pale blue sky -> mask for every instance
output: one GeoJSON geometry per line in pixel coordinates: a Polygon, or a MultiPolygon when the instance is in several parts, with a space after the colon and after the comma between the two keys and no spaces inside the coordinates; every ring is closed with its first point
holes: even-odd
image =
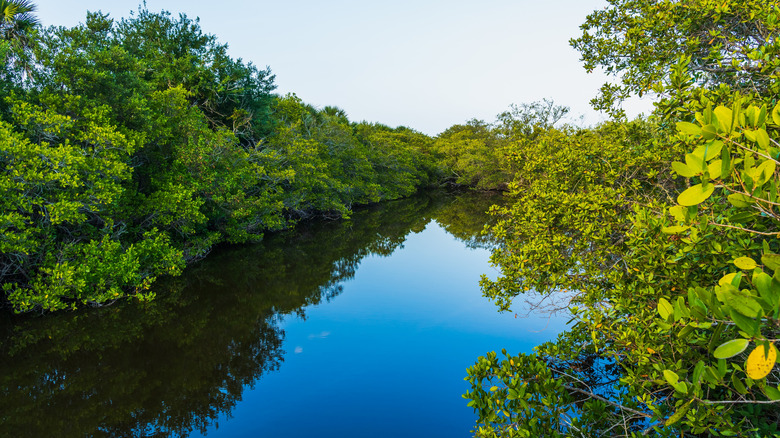
{"type": "MultiPolygon", "coordinates": [[[[353,0],[221,1],[147,0],[147,7],[154,12],[163,9],[201,19],[202,28],[230,46],[230,55],[254,62],[261,67],[270,66],[275,75],[279,93],[294,92],[305,101],[319,107],[330,105],[342,107],[353,121],[367,120],[395,126],[403,125],[434,135],[454,124],[477,118],[490,121],[511,104],[551,98],[559,104],[571,107],[573,116],[583,115],[586,124],[597,123],[605,118],[590,108],[588,103],[605,79],[601,74],[586,74],[579,61],[579,54],[568,45],[568,39],[579,35],[579,26],[590,11],[606,6],[606,0],[484,0],[480,2],[453,0],[396,0],[390,3],[353,0]]],[[[38,15],[44,25],[72,26],[84,20],[87,10],[108,13],[117,19],[138,8],[139,0],[37,0],[38,15]]],[[[627,107],[630,116],[651,109],[650,101],[635,99],[627,107]]]]}

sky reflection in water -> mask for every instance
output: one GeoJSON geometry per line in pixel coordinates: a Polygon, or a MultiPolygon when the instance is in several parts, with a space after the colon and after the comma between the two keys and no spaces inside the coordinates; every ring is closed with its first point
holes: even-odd
{"type": "Polygon", "coordinates": [[[208,436],[242,437],[247,436],[391,437],[406,436],[445,437],[468,436],[475,418],[461,395],[469,388],[463,380],[466,368],[487,351],[530,351],[534,346],[551,339],[562,329],[564,319],[547,317],[515,318],[513,314],[499,314],[494,305],[481,296],[478,283],[481,274],[495,272],[488,264],[489,250],[468,248],[435,222],[430,222],[423,232],[407,235],[406,243],[389,257],[370,256],[362,261],[353,279],[344,283],[342,292],[334,300],[306,309],[306,319],[290,315],[283,320],[285,360],[279,371],[266,375],[253,389],[244,392],[244,400],[232,411],[233,419],[220,418],[218,428],[210,427],[208,436]]]}

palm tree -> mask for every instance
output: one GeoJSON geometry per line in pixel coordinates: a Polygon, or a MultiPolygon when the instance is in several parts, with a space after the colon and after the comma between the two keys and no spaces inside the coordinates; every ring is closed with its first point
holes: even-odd
{"type": "Polygon", "coordinates": [[[12,42],[18,42],[25,46],[29,43],[29,32],[35,27],[39,25],[39,21],[32,13],[36,11],[36,7],[30,0],[0,0],[0,39],[12,42]]]}
{"type": "Polygon", "coordinates": [[[6,67],[14,66],[21,74],[20,78],[29,78],[32,73],[32,65],[30,57],[30,50],[32,42],[32,30],[39,26],[39,21],[33,14],[37,8],[30,0],[0,0],[0,43],[5,42],[10,44],[10,51],[5,51],[4,56],[0,54],[0,65],[5,64],[6,67]]]}

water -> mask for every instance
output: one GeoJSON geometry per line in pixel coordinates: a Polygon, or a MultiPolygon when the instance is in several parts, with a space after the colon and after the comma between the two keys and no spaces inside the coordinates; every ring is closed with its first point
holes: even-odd
{"type": "Polygon", "coordinates": [[[472,195],[450,196],[422,196],[359,211],[348,221],[327,221],[304,224],[294,231],[267,236],[262,244],[222,249],[177,278],[158,284],[158,299],[148,305],[130,302],[108,308],[42,318],[12,318],[6,314],[0,366],[0,436],[205,436],[214,437],[297,436],[340,437],[386,436],[467,437],[476,417],[460,395],[466,391],[465,370],[487,351],[531,352],[532,347],[557,336],[565,321],[545,315],[517,319],[513,313],[500,314],[480,293],[478,281],[481,274],[496,275],[488,263],[489,243],[479,232],[487,219],[483,212],[498,199],[472,195]]]}

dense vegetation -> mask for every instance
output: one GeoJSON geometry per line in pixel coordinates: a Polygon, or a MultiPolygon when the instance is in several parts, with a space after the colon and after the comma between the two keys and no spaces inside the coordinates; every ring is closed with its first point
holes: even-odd
{"type": "Polygon", "coordinates": [[[92,12],[79,27],[42,29],[10,23],[6,26],[25,32],[7,32],[1,46],[3,98],[0,107],[0,186],[4,195],[0,201],[0,269],[5,299],[16,311],[55,310],[86,304],[100,305],[130,294],[142,299],[152,298],[149,286],[161,274],[177,274],[188,262],[203,257],[218,242],[245,242],[260,239],[264,231],[283,228],[311,214],[348,215],[352,206],[407,196],[439,177],[429,151],[431,139],[412,130],[367,123],[351,123],[339,108],[315,109],[294,96],[275,96],[272,73],[228,56],[225,46],[200,30],[197,20],[141,9],[133,17],[118,21],[92,12]]]}
{"type": "Polygon", "coordinates": [[[495,282],[483,278],[484,293],[506,309],[529,289],[543,294],[549,305],[572,312],[572,326],[554,342],[539,346],[534,354],[487,354],[468,371],[472,389],[465,396],[479,414],[477,436],[777,436],[780,432],[780,375],[775,344],[780,336],[780,249],[777,190],[780,153],[780,107],[777,96],[780,5],[776,2],[730,1],[664,1],[609,0],[609,7],[590,14],[574,44],[589,70],[600,67],[620,78],[620,84],[607,84],[594,103],[620,117],[620,100],[632,93],[654,92],[658,98],[655,115],[647,122],[612,122],[590,130],[546,129],[537,138],[520,137],[509,149],[518,169],[510,185],[512,205],[493,210],[500,220],[493,230],[502,242],[492,257],[503,273],[495,282]]]}
{"type": "Polygon", "coordinates": [[[0,2],[6,17],[1,25],[0,118],[0,271],[6,303],[18,312],[104,304],[128,295],[151,299],[150,285],[159,275],[174,274],[221,242],[248,242],[313,215],[347,216],[356,205],[409,196],[421,187],[447,183],[508,191],[510,203],[492,208],[497,220],[491,231],[499,241],[492,258],[503,274],[496,280],[483,279],[484,293],[505,310],[531,290],[545,298],[537,305],[572,312],[570,329],[532,354],[487,354],[468,371],[472,388],[465,396],[479,415],[477,436],[685,436],[734,435],[767,436],[780,433],[780,377],[775,344],[780,336],[780,239],[777,165],[780,161],[780,38],[780,3],[727,0],[663,1],[609,0],[609,7],[590,14],[573,43],[588,70],[602,68],[616,77],[592,103],[613,115],[615,120],[590,129],[560,125],[567,110],[547,101],[514,106],[491,123],[475,119],[432,138],[407,128],[351,122],[338,107],[312,108],[293,95],[275,96],[272,72],[231,58],[215,37],[201,33],[197,20],[144,10],[120,22],[95,13],[75,28],[38,29],[27,2],[0,2]],[[646,120],[625,121],[620,104],[628,95],[656,95],[656,111],[646,120]],[[8,12],[7,3],[24,6],[8,12]]]}

